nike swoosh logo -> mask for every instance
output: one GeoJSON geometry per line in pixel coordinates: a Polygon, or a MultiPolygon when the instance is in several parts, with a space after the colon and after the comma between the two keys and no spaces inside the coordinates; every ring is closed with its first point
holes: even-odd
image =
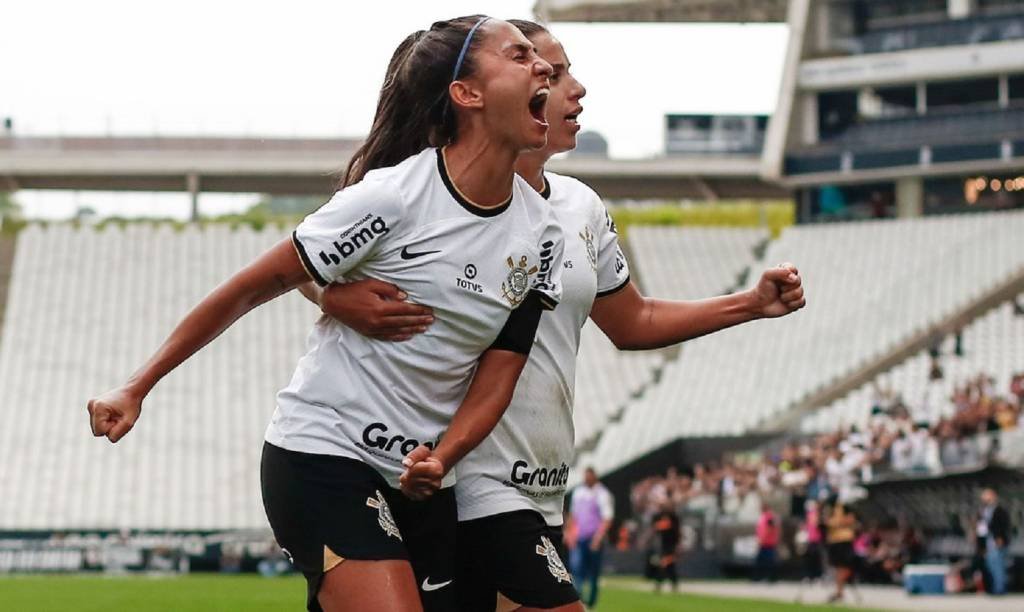
{"type": "Polygon", "coordinates": [[[403,247],[400,255],[403,260],[409,260],[421,257],[427,255],[441,252],[440,250],[436,250],[419,252],[413,252],[409,251],[407,247],[403,247]]]}
{"type": "Polygon", "coordinates": [[[425,578],[421,586],[422,590],[428,592],[438,590],[448,585],[453,582],[453,580],[449,580],[442,583],[432,584],[429,582],[430,578],[429,577],[425,578]]]}

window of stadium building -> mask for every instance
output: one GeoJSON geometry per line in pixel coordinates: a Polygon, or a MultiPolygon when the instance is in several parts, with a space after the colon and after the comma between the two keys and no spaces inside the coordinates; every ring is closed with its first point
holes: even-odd
{"type": "Polygon", "coordinates": [[[1024,8],[1020,0],[976,0],[977,13],[984,15],[998,15],[1019,14],[1024,12],[1024,8]]]}
{"type": "Polygon", "coordinates": [[[1008,77],[1008,89],[1009,99],[1018,103],[1024,103],[1024,74],[1017,74],[1008,77]]]}
{"type": "Polygon", "coordinates": [[[873,183],[854,185],[826,185],[802,191],[799,198],[798,222],[822,222],[885,218],[893,217],[895,213],[895,187],[893,183],[873,183]]]}
{"type": "Polygon", "coordinates": [[[924,181],[924,213],[929,215],[976,211],[986,211],[1019,208],[1024,208],[1024,172],[1009,173],[997,172],[996,173],[957,177],[948,177],[928,179],[924,181]]]}
{"type": "Polygon", "coordinates": [[[998,105],[999,97],[999,79],[994,78],[986,78],[928,83],[926,97],[928,109],[949,109],[957,107],[964,107],[989,105],[994,107],[998,105]]]}
{"type": "Polygon", "coordinates": [[[821,139],[827,139],[839,135],[856,122],[858,114],[858,92],[854,91],[823,92],[818,95],[818,110],[819,132],[821,139]]]}

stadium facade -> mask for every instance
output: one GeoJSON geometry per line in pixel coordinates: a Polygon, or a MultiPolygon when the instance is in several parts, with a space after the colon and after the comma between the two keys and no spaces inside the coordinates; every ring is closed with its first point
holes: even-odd
{"type": "Polygon", "coordinates": [[[763,174],[795,189],[800,220],[928,215],[981,210],[1000,210],[1024,206],[1024,4],[1003,0],[936,0],[884,2],[857,0],[791,1],[787,19],[791,33],[777,111],[767,137],[763,174]]]}

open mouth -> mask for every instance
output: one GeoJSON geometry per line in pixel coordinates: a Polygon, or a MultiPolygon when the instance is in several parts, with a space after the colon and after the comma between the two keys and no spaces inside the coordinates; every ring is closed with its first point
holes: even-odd
{"type": "Polygon", "coordinates": [[[578,108],[573,112],[565,116],[565,120],[569,123],[574,126],[578,126],[578,117],[582,112],[582,108],[578,108]]]}
{"type": "Polygon", "coordinates": [[[528,105],[530,113],[534,120],[546,127],[548,125],[545,116],[545,110],[549,92],[548,87],[543,87],[536,92],[531,98],[528,105]]]}

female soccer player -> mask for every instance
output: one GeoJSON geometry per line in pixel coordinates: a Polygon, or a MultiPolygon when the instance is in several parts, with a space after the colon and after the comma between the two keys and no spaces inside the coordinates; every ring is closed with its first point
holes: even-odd
{"type": "MultiPolygon", "coordinates": [[[[515,170],[545,197],[563,229],[566,242],[562,301],[558,310],[543,317],[534,348],[508,411],[491,434],[457,466],[456,491],[460,521],[458,539],[460,570],[456,583],[462,611],[505,610],[552,609],[578,611],[583,609],[564,562],[566,558],[561,531],[567,467],[575,454],[572,409],[576,357],[582,327],[589,315],[620,349],[645,349],[666,346],[754,319],[783,316],[805,305],[799,272],[788,263],[765,272],[754,290],[693,302],[674,302],[645,298],[629,280],[628,265],[618,245],[615,228],[598,195],[577,180],[543,171],[551,155],[574,149],[585,88],[569,73],[570,64],[560,43],[544,28],[531,22],[513,20],[553,67],[547,108],[548,138],[545,148],[521,155],[515,170]]],[[[352,283],[328,288],[319,298],[324,311],[360,331],[381,338],[405,340],[429,325],[430,310],[403,302],[400,288],[382,284],[352,283]]],[[[439,483],[416,475],[420,465],[412,466],[405,480],[426,489],[439,483]]],[[[429,456],[429,449],[419,448],[411,456],[414,460],[429,456]]]]}
{"type": "Polygon", "coordinates": [[[426,609],[453,610],[453,552],[443,544],[455,535],[454,492],[444,487],[427,502],[411,502],[398,492],[405,453],[420,445],[431,450],[429,478],[448,485],[450,468],[488,433],[507,406],[533,340],[542,309],[552,308],[560,297],[561,233],[543,199],[513,172],[519,151],[544,146],[547,128],[543,113],[551,68],[518,29],[504,21],[475,16],[440,22],[405,39],[392,59],[371,132],[347,169],[345,187],[297,227],[291,240],[282,241],[207,296],[183,320],[150,360],[122,386],[88,402],[93,433],[116,443],[136,424],[144,399],[158,381],[253,308],[312,279],[322,286],[344,278],[373,278],[400,284],[417,301],[433,304],[436,320],[429,333],[402,344],[370,340],[325,317],[317,323],[289,386],[279,393],[276,411],[267,430],[261,472],[265,508],[277,540],[307,579],[309,609],[405,611],[421,610],[419,584],[426,609]]]}

